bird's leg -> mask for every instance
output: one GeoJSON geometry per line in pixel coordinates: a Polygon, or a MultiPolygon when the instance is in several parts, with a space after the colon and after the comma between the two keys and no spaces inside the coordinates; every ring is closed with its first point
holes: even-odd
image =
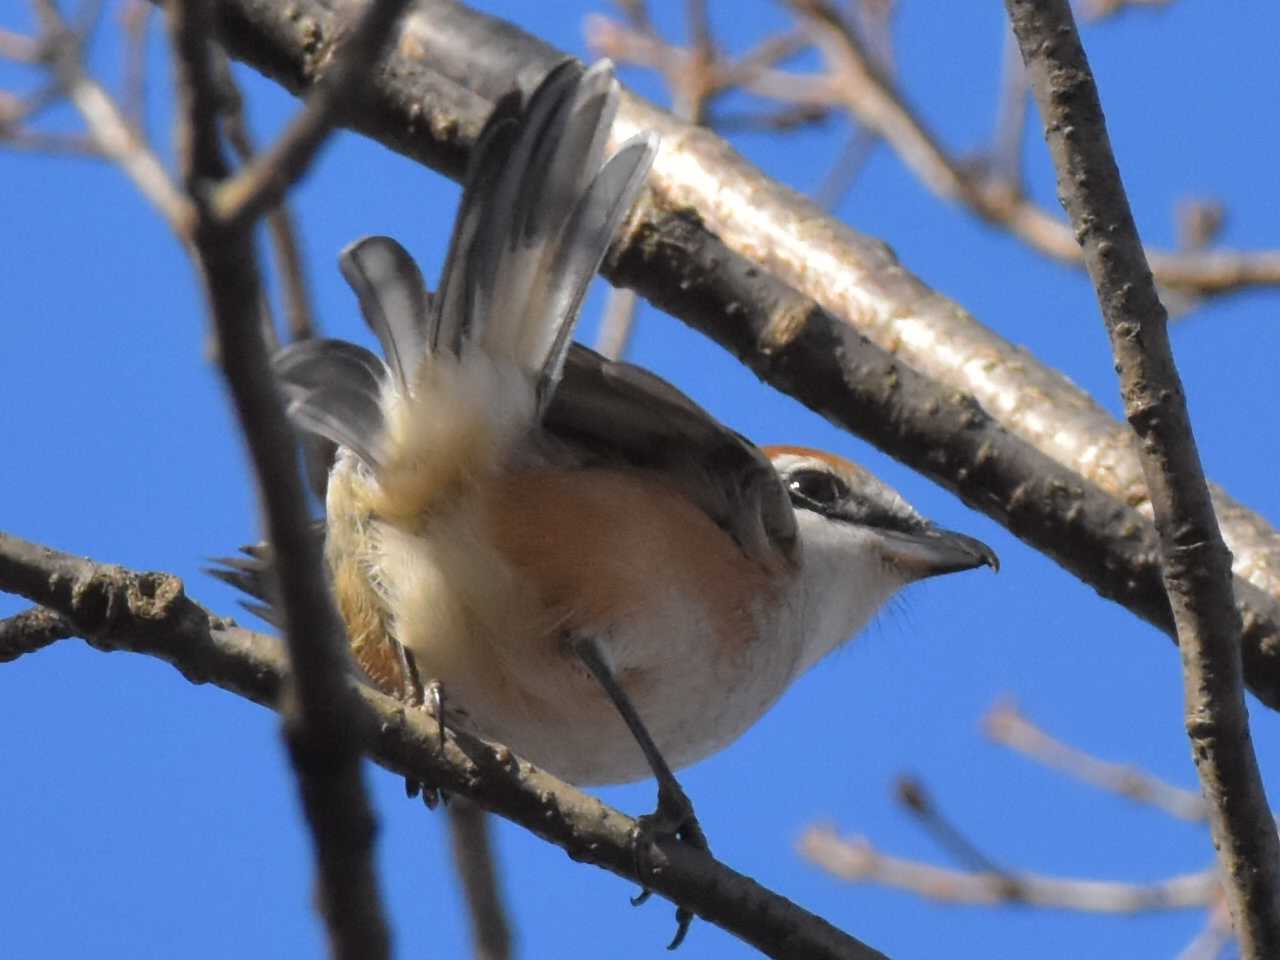
{"type": "MultiPolygon", "coordinates": [[[[638,817],[635,844],[638,876],[642,879],[652,872],[649,857],[652,844],[660,838],[674,837],[699,850],[709,852],[708,842],[689,799],[654,742],[630,698],[615,677],[597,641],[592,638],[575,636],[570,639],[570,646],[574,654],[592,674],[625,722],[643,753],[658,783],[658,803],[654,813],[638,817]]],[[[693,913],[683,906],[677,906],[677,931],[668,949],[675,949],[683,941],[693,917],[693,913]]],[[[651,896],[651,891],[645,888],[632,902],[638,906],[651,896]]]]}
{"type": "MultiPolygon", "coordinates": [[[[435,679],[423,685],[413,652],[397,641],[391,640],[398,652],[401,663],[402,687],[401,696],[410,706],[422,708],[429,702],[430,711],[436,716],[439,750],[443,750],[445,728],[442,685],[435,679]]],[[[447,803],[447,794],[431,784],[406,777],[405,782],[406,797],[412,798],[421,794],[424,804],[433,811],[442,799],[447,803]]]]}

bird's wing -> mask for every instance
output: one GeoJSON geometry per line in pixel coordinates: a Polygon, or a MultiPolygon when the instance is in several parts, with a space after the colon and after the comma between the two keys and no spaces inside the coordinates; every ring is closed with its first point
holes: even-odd
{"type": "Polygon", "coordinates": [[[590,460],[650,470],[669,482],[734,538],[746,555],[770,568],[795,557],[796,524],[790,500],[769,460],[753,443],[722,424],[668,382],[636,366],[610,360],[575,342],[569,351],[562,378],[544,414],[544,428],[555,437],[585,452],[590,460]]]}

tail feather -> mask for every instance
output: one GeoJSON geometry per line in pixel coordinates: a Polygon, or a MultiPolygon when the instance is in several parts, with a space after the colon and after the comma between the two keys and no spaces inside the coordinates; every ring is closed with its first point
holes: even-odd
{"type": "Polygon", "coordinates": [[[599,268],[620,223],[629,211],[645,180],[656,149],[656,135],[645,134],[631,140],[609,160],[579,202],[563,233],[573,240],[566,244],[554,274],[547,270],[545,276],[555,276],[546,293],[546,304],[542,309],[552,316],[564,318],[549,345],[538,387],[540,410],[545,408],[561,377],[575,322],[588,286],[599,268]]]}
{"type": "Polygon", "coordinates": [[[342,251],[339,258],[341,272],[356,294],[364,318],[379,340],[389,368],[401,392],[405,392],[428,341],[428,321],[431,301],[416,263],[400,244],[388,237],[372,236],[356,241],[342,251]]]}
{"type": "Polygon", "coordinates": [[[433,350],[444,349],[458,355],[470,333],[471,322],[475,315],[471,300],[477,284],[474,278],[479,266],[473,259],[474,247],[487,211],[487,205],[520,131],[521,94],[514,89],[498,101],[475,145],[440,285],[435,296],[432,327],[428,345],[433,350]]]}
{"type": "Polygon", "coordinates": [[[571,60],[554,67],[534,92],[518,120],[498,110],[477,147],[476,180],[468,189],[438,300],[440,330],[464,328],[451,318],[465,307],[471,329],[465,332],[491,355],[513,359],[537,381],[543,399],[557,379],[582,299],[616,229],[639,189],[656,147],[656,139],[646,135],[631,141],[601,170],[601,161],[620,96],[609,61],[601,61],[585,72],[571,60]]]}
{"type": "Polygon", "coordinates": [[[366,463],[374,467],[379,461],[378,440],[382,432],[383,417],[380,404],[383,364],[370,352],[347,342],[330,339],[314,339],[290,345],[277,353],[273,365],[289,399],[288,414],[300,429],[352,450],[366,463]]]}
{"type": "MultiPolygon", "coordinates": [[[[252,601],[240,601],[243,607],[263,620],[279,628],[284,628],[278,603],[274,555],[269,543],[261,542],[241,547],[237,556],[211,558],[211,566],[204,568],[206,573],[247,595],[252,601]]],[[[318,540],[324,540],[324,522],[316,522],[311,525],[308,532],[318,540]]]]}
{"type": "MultiPolygon", "coordinates": [[[[656,148],[656,137],[641,134],[601,165],[620,94],[611,64],[603,60],[586,71],[570,60],[551,70],[525,102],[517,91],[499,99],[477,142],[439,290],[433,298],[425,289],[416,263],[400,245],[386,237],[367,237],[346,248],[339,258],[343,275],[356,293],[363,316],[382,344],[386,365],[362,348],[332,340],[310,341],[281,350],[275,361],[295,423],[305,432],[350,450],[377,474],[414,472],[429,461],[448,464],[463,476],[477,467],[468,460],[487,449],[475,439],[489,431],[513,439],[529,415],[541,416],[558,384],[582,299],[618,227],[640,189],[656,148]],[[529,380],[506,399],[463,389],[457,396],[417,395],[423,384],[419,366],[441,351],[465,360],[469,346],[491,358],[514,364],[529,380]],[[454,422],[437,422],[439,403],[454,403],[454,422]],[[528,387],[527,402],[512,399],[528,387]]],[[[407,487],[426,503],[427,489],[448,486],[436,470],[407,487]]],[[[491,391],[479,366],[470,374],[476,387],[491,391]]],[[[435,381],[432,390],[446,389],[446,380],[435,381]]]]}

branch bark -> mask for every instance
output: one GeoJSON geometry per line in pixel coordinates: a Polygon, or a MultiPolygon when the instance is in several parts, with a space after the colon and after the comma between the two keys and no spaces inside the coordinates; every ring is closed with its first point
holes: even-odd
{"type": "Polygon", "coordinates": [[[1183,666],[1186,723],[1243,958],[1255,960],[1280,956],[1280,845],[1254,754],[1244,699],[1239,640],[1242,622],[1232,594],[1231,556],[1223,542],[1205,480],[1168,336],[1166,311],[1159,299],[1110,145],[1098,93],[1067,0],[1005,0],[1038,103],[1057,174],[1059,196],[1076,232],[1111,340],[1127,416],[1135,434],[1160,537],[1164,582],[1172,607],[1183,666]]]}
{"type": "MultiPolygon", "coordinates": [[[[944,485],[1097,589],[1172,635],[1174,626],[1159,574],[1157,546],[1146,490],[1128,430],[1062,377],[979,325],[974,318],[909,274],[883,244],[857,234],[747,164],[713,134],[684,124],[634,97],[626,97],[614,135],[622,138],[643,127],[663,135],[650,203],[633,217],[631,231],[617,242],[605,273],[721,343],[767,381],[944,485]]],[[[514,76],[546,69],[561,53],[509,24],[445,0],[421,0],[407,19],[399,46],[372,78],[366,107],[351,121],[354,128],[457,179],[491,102],[508,88],[514,76]]],[[[1236,557],[1237,597],[1243,615],[1245,671],[1251,689],[1268,705],[1280,708],[1280,537],[1266,522],[1218,491],[1216,505],[1236,557]]],[[[230,52],[297,93],[311,86],[320,68],[310,53],[336,30],[336,16],[324,0],[297,0],[286,8],[267,0],[220,0],[222,36],[230,52]]]]}
{"type": "Polygon", "coordinates": [[[374,0],[351,30],[351,44],[339,54],[330,79],[318,86],[284,137],[234,179],[224,154],[219,118],[222,106],[215,57],[210,0],[173,0],[166,9],[175,69],[179,119],[176,139],[183,180],[194,215],[186,241],[203,281],[222,371],[254,467],[266,536],[275,550],[277,586],[292,673],[283,726],[316,857],[318,906],[326,924],[332,956],[354,960],[380,960],[390,955],[390,935],[382,904],[373,853],[376,822],[364,788],[362,756],[370,731],[348,684],[350,661],[345,630],[328,593],[320,549],[313,538],[295,436],[287,419],[270,364],[268,344],[260,314],[262,288],[251,234],[256,220],[302,174],[376,58],[404,6],[405,0],[374,0]]]}
{"type": "MultiPolygon", "coordinates": [[[[237,627],[233,621],[212,614],[185,596],[180,579],[165,573],[141,573],[68,555],[0,532],[0,590],[20,594],[66,618],[76,632],[96,649],[146,654],[167,661],[193,683],[210,683],[277,711],[284,709],[288,661],[278,640],[237,627]]],[[[430,716],[362,683],[348,672],[342,678],[348,697],[355,699],[358,724],[370,732],[367,748],[371,759],[393,772],[468,798],[565,850],[573,859],[598,866],[638,884],[634,843],[636,821],[514,756],[507,748],[449,731],[441,744],[436,723],[430,716]]],[[[707,855],[672,840],[658,844],[657,869],[646,882],[655,892],[690,909],[770,956],[841,960],[883,960],[882,954],[707,855]]]]}

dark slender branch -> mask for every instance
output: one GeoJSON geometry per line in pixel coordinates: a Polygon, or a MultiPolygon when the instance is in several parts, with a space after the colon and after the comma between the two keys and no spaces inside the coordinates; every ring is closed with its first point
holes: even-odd
{"type": "Polygon", "coordinates": [[[1159,533],[1165,582],[1173,612],[1183,664],[1187,726],[1243,956],[1250,960],[1280,957],[1280,847],[1253,750],[1243,693],[1240,645],[1241,619],[1232,594],[1231,556],[1223,542],[1204,477],[1168,337],[1166,314],[1157,294],[1112,152],[1095,84],[1067,0],[1005,0],[1035,92],[1058,177],[1059,194],[1082,248],[1111,340],[1128,420],[1134,429],[1159,533]]]}
{"type": "MultiPolygon", "coordinates": [[[[268,346],[259,316],[261,286],[252,241],[253,216],[261,211],[255,202],[226,216],[214,208],[230,174],[219,136],[220,97],[208,0],[176,0],[167,7],[179,105],[178,151],[189,196],[197,212],[189,243],[204,283],[222,369],[256,475],[266,534],[277,556],[278,591],[292,671],[283,727],[316,853],[319,908],[327,925],[333,957],[380,959],[390,955],[390,936],[383,912],[373,854],[376,823],[365,792],[361,765],[364,746],[371,733],[351,693],[345,632],[327,591],[319,548],[311,535],[296,439],[288,423],[268,358],[268,346]]],[[[356,47],[336,73],[353,77],[377,52],[356,47]]]]}
{"type": "MultiPolygon", "coordinates": [[[[302,256],[289,205],[282,192],[279,202],[266,209],[265,217],[282,290],[285,325],[290,343],[314,336],[315,326],[302,256]]],[[[243,100],[235,83],[225,56],[220,56],[219,73],[221,79],[222,127],[228,142],[242,164],[250,164],[258,154],[245,118],[243,100]]]]}
{"type": "MultiPolygon", "coordinates": [[[[0,591],[17,593],[68,618],[78,634],[99,650],[143,653],[169,662],[193,683],[212,683],[275,710],[286,710],[286,656],[277,640],[236,627],[232,621],[217,617],[185,596],[180,579],[164,573],[141,573],[76,557],[0,533],[0,591]]],[[[434,718],[362,683],[349,671],[341,677],[349,696],[354,695],[360,728],[370,731],[369,757],[391,771],[466,797],[565,850],[572,857],[636,882],[635,821],[515,756],[509,749],[448,730],[442,745],[434,718]]],[[[654,872],[646,882],[659,894],[683,905],[771,956],[838,960],[875,960],[883,955],[707,855],[676,841],[659,841],[654,872]]]]}
{"type": "Polygon", "coordinates": [[[938,845],[956,861],[971,870],[990,876],[1006,876],[1009,872],[1000,866],[959,827],[939,809],[927,787],[917,778],[903,775],[898,777],[895,786],[895,794],[899,804],[912,814],[938,845]]]}
{"type": "Polygon", "coordinates": [[[333,65],[309,94],[304,107],[285,132],[271,147],[255,158],[239,176],[221,186],[212,202],[218,216],[226,221],[254,220],[267,209],[280,204],[286,190],[302,177],[331,131],[360,99],[367,84],[367,79],[409,0],[372,0],[365,8],[349,37],[335,37],[334,42],[341,50],[333,65]]]}
{"type": "MultiPolygon", "coordinates": [[[[1130,504],[1143,504],[1145,494],[1127,430],[1056,373],[977,324],[971,316],[912,276],[883,245],[852,231],[754,170],[711,133],[681,123],[634,98],[624,98],[617,135],[653,128],[664,138],[651,181],[654,201],[635,214],[633,231],[617,240],[605,273],[723,344],[767,381],[943,484],[1116,601],[1171,633],[1172,623],[1159,574],[1153,525],[1130,504]]],[[[403,31],[414,56],[395,55],[371,80],[370,101],[350,123],[385,144],[458,179],[491,101],[509,88],[512,76],[547,68],[563,54],[504,22],[442,0],[420,0],[403,31]]],[[[1245,615],[1246,676],[1263,702],[1280,707],[1280,539],[1267,522],[1220,493],[1218,503],[1242,569],[1262,589],[1237,581],[1237,598],[1245,615]]],[[[317,0],[295,0],[292,16],[269,0],[222,0],[222,34],[231,52],[294,91],[306,90],[313,77],[306,50],[335,28],[333,17],[317,0]]]]}
{"type": "Polygon", "coordinates": [[[75,635],[74,627],[59,614],[43,607],[35,607],[0,620],[0,663],[9,662],[45,647],[55,642],[75,635]]]}
{"type": "Polygon", "coordinates": [[[486,812],[465,797],[454,797],[447,808],[454,863],[468,907],[474,956],[478,960],[508,960],[511,954],[511,932],[499,885],[486,812]]]}

